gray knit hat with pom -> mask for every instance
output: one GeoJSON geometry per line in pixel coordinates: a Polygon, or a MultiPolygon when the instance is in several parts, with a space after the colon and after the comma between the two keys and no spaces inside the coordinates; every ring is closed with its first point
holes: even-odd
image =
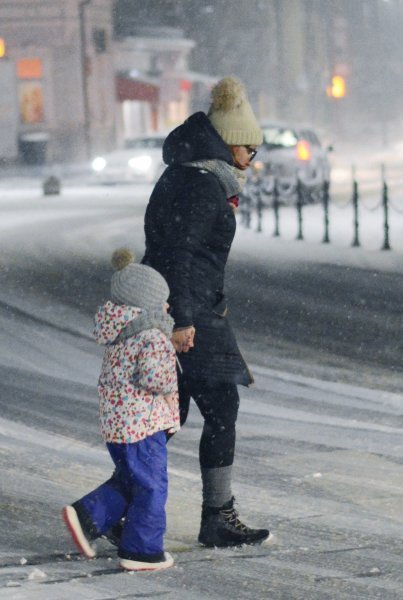
{"type": "Polygon", "coordinates": [[[115,272],[112,276],[111,281],[111,298],[113,302],[141,308],[149,311],[154,310],[161,310],[168,298],[169,294],[169,288],[164,278],[155,270],[148,266],[140,264],[134,262],[134,256],[131,251],[126,248],[122,248],[115,251],[112,256],[111,262],[115,272]]]}

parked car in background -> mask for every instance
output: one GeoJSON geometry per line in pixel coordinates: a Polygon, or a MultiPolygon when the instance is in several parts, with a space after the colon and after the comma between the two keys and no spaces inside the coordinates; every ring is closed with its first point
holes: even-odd
{"type": "Polygon", "coordinates": [[[262,122],[262,127],[264,138],[263,144],[259,149],[254,165],[255,172],[267,179],[276,179],[284,186],[292,186],[298,178],[301,182],[305,191],[305,196],[313,196],[307,200],[314,199],[315,192],[322,188],[324,182],[329,180],[330,174],[330,165],[327,153],[333,149],[330,147],[324,148],[315,132],[311,128],[300,126],[293,126],[268,122],[262,122]]]}
{"type": "Polygon", "coordinates": [[[162,146],[166,136],[158,135],[153,135],[131,139],[127,139],[124,148],[116,150],[106,154],[94,158],[91,164],[92,170],[95,174],[98,181],[106,183],[121,182],[139,182],[154,183],[159,177],[165,168],[162,158],[162,146]]]}

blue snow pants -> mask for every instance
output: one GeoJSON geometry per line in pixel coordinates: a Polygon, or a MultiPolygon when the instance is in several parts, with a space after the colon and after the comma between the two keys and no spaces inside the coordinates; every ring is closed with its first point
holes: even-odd
{"type": "Polygon", "coordinates": [[[107,447],[116,468],[110,479],[81,499],[74,503],[80,517],[84,514],[94,537],[98,537],[118,523],[122,517],[126,516],[119,547],[119,556],[127,559],[160,554],[164,551],[163,538],[166,528],[166,517],[165,508],[168,487],[167,468],[166,434],[161,431],[138,442],[130,444],[107,443],[107,447]]]}

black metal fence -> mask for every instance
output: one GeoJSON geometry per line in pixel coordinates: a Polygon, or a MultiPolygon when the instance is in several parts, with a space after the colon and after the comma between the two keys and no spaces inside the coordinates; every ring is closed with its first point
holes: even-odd
{"type": "Polygon", "coordinates": [[[323,235],[322,242],[326,244],[331,243],[329,229],[330,224],[329,209],[330,205],[342,209],[351,206],[353,213],[353,230],[352,247],[360,247],[360,215],[362,210],[374,212],[382,208],[382,220],[379,225],[383,232],[383,241],[381,249],[390,251],[390,211],[403,215],[403,202],[400,206],[391,199],[385,173],[385,169],[382,165],[381,172],[381,181],[379,197],[375,204],[369,206],[361,195],[354,167],[352,169],[351,194],[346,201],[341,202],[332,200],[329,180],[313,188],[297,178],[293,179],[269,178],[255,174],[248,180],[242,195],[240,206],[240,219],[244,227],[250,229],[253,221],[256,225],[256,232],[263,232],[263,218],[266,211],[273,210],[274,224],[273,236],[279,237],[281,228],[281,208],[286,206],[295,208],[297,220],[297,240],[304,240],[304,207],[311,203],[320,203],[323,208],[323,235]]]}

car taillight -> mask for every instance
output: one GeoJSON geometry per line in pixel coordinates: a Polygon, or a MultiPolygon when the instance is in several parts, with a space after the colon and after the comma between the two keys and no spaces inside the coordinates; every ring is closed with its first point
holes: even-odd
{"type": "Polygon", "coordinates": [[[261,161],[256,161],[252,163],[251,167],[253,171],[259,171],[263,169],[264,167],[264,163],[261,161]]]}
{"type": "Polygon", "coordinates": [[[309,161],[311,158],[311,151],[309,142],[305,140],[299,140],[297,143],[296,147],[297,157],[299,160],[305,161],[309,161]]]}

